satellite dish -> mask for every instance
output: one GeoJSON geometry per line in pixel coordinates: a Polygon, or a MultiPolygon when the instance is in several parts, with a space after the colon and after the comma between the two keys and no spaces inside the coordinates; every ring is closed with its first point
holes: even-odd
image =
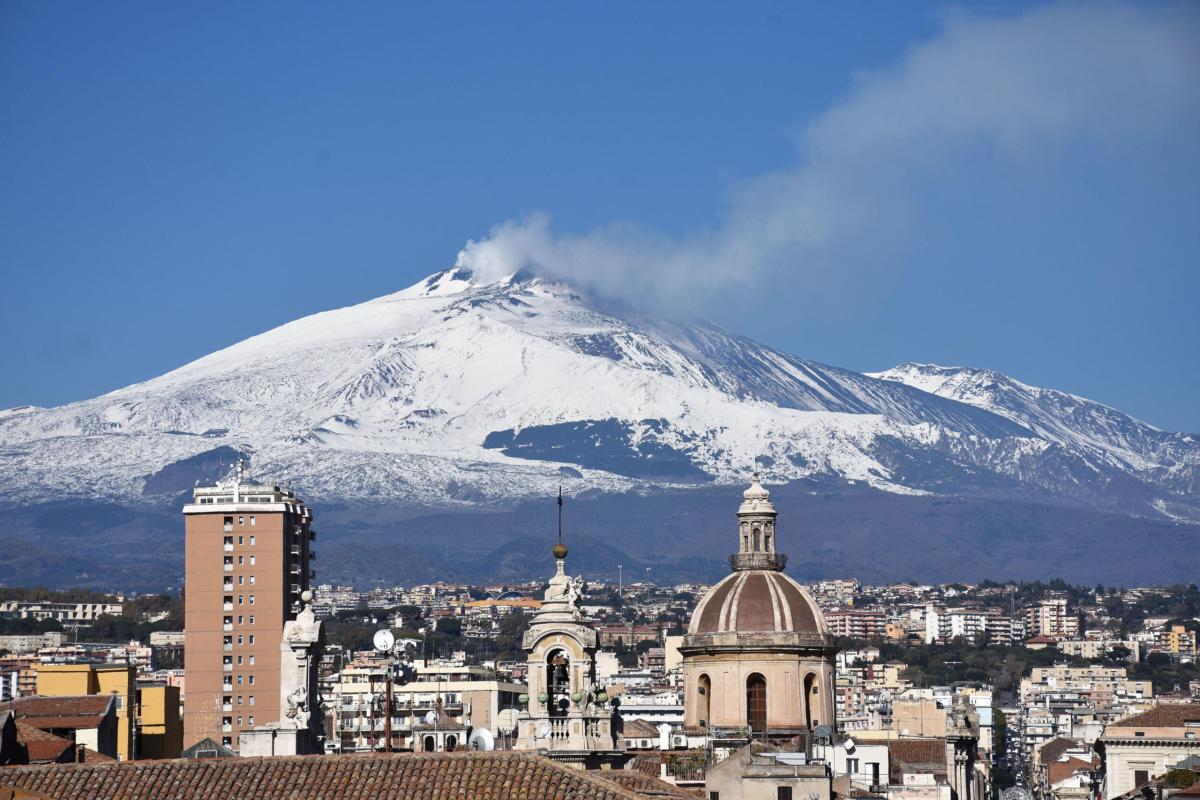
{"type": "Polygon", "coordinates": [[[540,725],[538,729],[536,738],[549,738],[551,731],[551,725],[547,722],[543,721],[540,725]]]}
{"type": "Polygon", "coordinates": [[[373,642],[375,650],[382,653],[390,652],[396,639],[390,629],[382,629],[375,632],[373,638],[373,642]]]}
{"type": "Polygon", "coordinates": [[[515,730],[517,726],[517,712],[513,709],[503,709],[497,716],[497,730],[503,733],[508,734],[515,730]]]}
{"type": "Polygon", "coordinates": [[[438,714],[435,710],[430,710],[424,717],[424,722],[427,724],[433,724],[437,722],[438,718],[438,714]]]}
{"type": "Polygon", "coordinates": [[[844,742],[844,747],[847,752],[853,752],[856,746],[856,744],[851,737],[847,737],[844,742]]]}
{"type": "Polygon", "coordinates": [[[474,731],[468,740],[468,749],[474,751],[490,751],[494,749],[494,739],[490,731],[485,728],[479,728],[474,731]]]}

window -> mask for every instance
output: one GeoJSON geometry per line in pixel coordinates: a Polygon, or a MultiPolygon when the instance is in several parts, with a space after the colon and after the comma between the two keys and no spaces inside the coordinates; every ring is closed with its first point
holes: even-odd
{"type": "Polygon", "coordinates": [[[237,601],[239,605],[243,605],[244,603],[244,595],[238,595],[238,601],[237,601]]]}
{"type": "Polygon", "coordinates": [[[255,676],[253,675],[249,675],[249,681],[248,681],[250,685],[254,685],[255,681],[255,676]]]}
{"type": "Polygon", "coordinates": [[[255,625],[255,617],[254,615],[250,615],[249,620],[249,624],[253,625],[254,623],[255,625]]]}
{"type": "Polygon", "coordinates": [[[239,665],[243,663],[243,656],[238,654],[237,658],[237,662],[239,665]]]}
{"type": "Polygon", "coordinates": [[[249,543],[252,547],[256,544],[255,540],[256,536],[252,535],[251,534],[249,543]]]}
{"type": "Polygon", "coordinates": [[[250,575],[249,581],[251,585],[254,585],[256,581],[254,575],[250,575]]]}
{"type": "Polygon", "coordinates": [[[223,604],[232,606],[233,602],[233,596],[223,596],[223,604]]]}
{"type": "MultiPolygon", "coordinates": [[[[243,624],[243,619],[245,618],[241,615],[239,615],[238,618],[238,623],[239,625],[243,624]]],[[[250,621],[253,621],[253,617],[252,620],[250,621]]]]}
{"type": "Polygon", "coordinates": [[[243,704],[243,696],[238,694],[237,698],[237,702],[238,706],[243,704]]]}
{"type": "Polygon", "coordinates": [[[238,565],[244,565],[244,556],[238,555],[237,560],[238,565]]]}
{"type": "Polygon", "coordinates": [[[248,664],[253,665],[254,665],[255,661],[255,656],[252,654],[248,656],[248,664]]]}
{"type": "Polygon", "coordinates": [[[244,542],[244,536],[239,535],[238,538],[238,544],[243,546],[244,542]]]}
{"type": "Polygon", "coordinates": [[[228,546],[232,546],[233,542],[233,536],[225,536],[224,539],[223,544],[228,546]]]}
{"type": "Polygon", "coordinates": [[[255,516],[251,514],[250,519],[250,525],[253,526],[255,525],[255,516]]]}
{"type": "Polygon", "coordinates": [[[248,704],[252,706],[255,704],[255,699],[254,695],[249,695],[248,700],[248,704]]]}
{"type": "Polygon", "coordinates": [[[248,724],[251,726],[255,725],[254,724],[254,717],[255,716],[251,715],[248,718],[248,724]]]}
{"type": "Polygon", "coordinates": [[[250,633],[249,638],[249,644],[254,646],[255,642],[255,635],[250,633]]]}
{"type": "Polygon", "coordinates": [[[255,597],[253,594],[249,596],[249,604],[251,605],[255,604],[255,597]]]}
{"type": "Polygon", "coordinates": [[[243,718],[240,714],[237,718],[237,724],[240,728],[243,724],[243,718]]]}
{"type": "Polygon", "coordinates": [[[238,524],[240,525],[244,525],[244,517],[240,515],[239,514],[238,520],[238,524]]]}
{"type": "Polygon", "coordinates": [[[1148,770],[1134,770],[1134,787],[1139,787],[1148,782],[1148,770]]]}
{"type": "Polygon", "coordinates": [[[777,787],[777,800],[792,800],[793,797],[792,788],[785,786],[777,787]]]}
{"type": "Polygon", "coordinates": [[[879,780],[880,776],[880,763],[876,762],[873,762],[868,764],[872,778],[871,777],[872,786],[878,786],[880,782],[879,780]]]}
{"type": "Polygon", "coordinates": [[[243,645],[243,635],[238,634],[237,638],[237,642],[238,646],[243,645]]]}
{"type": "Polygon", "coordinates": [[[249,560],[250,565],[255,565],[256,563],[256,558],[255,554],[250,556],[250,562],[249,560]]]}
{"type": "Polygon", "coordinates": [[[856,758],[847,758],[847,770],[850,774],[855,775],[859,773],[859,760],[856,758]]]}
{"type": "Polygon", "coordinates": [[[747,680],[746,699],[747,705],[747,721],[752,731],[757,732],[765,731],[767,722],[767,688],[765,678],[760,674],[754,673],[747,680]]]}
{"type": "Polygon", "coordinates": [[[709,800],[720,800],[720,793],[716,791],[710,791],[708,795],[709,800]]]}
{"type": "Polygon", "coordinates": [[[240,575],[238,577],[238,585],[244,585],[244,576],[240,575]]]}
{"type": "Polygon", "coordinates": [[[243,676],[238,674],[237,679],[237,684],[239,685],[243,685],[243,676]]]}

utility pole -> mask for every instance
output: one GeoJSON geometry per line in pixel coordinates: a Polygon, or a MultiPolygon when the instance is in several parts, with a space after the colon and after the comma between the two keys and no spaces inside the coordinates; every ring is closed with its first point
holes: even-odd
{"type": "Polygon", "coordinates": [[[391,658],[389,657],[386,669],[386,692],[385,711],[386,715],[385,724],[385,745],[384,752],[391,753],[392,727],[392,681],[391,658]]]}
{"type": "Polygon", "coordinates": [[[623,565],[618,564],[619,578],[619,596],[623,601],[623,565]]]}

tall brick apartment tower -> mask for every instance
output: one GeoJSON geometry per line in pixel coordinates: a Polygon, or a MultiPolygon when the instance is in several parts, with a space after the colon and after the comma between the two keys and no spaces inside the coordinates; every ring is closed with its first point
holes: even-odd
{"type": "Polygon", "coordinates": [[[310,587],[313,531],[311,512],[292,491],[245,480],[240,461],[235,476],[212,487],[196,487],[192,502],[184,506],[185,530],[185,668],[184,747],[190,746],[206,737],[236,750],[239,732],[280,719],[280,651],[283,626],[301,610],[300,594],[310,587]]]}

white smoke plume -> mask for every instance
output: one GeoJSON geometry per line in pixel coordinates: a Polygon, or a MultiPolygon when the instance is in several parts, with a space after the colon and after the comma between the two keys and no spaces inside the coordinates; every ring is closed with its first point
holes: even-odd
{"type": "Polygon", "coordinates": [[[1082,142],[1099,148],[1136,141],[1142,146],[1173,126],[1195,123],[1200,100],[1200,5],[1072,3],[1042,7],[1020,15],[997,17],[964,12],[946,14],[937,37],[916,46],[889,69],[860,76],[848,97],[807,124],[798,138],[795,165],[748,180],[729,191],[719,224],[683,237],[666,236],[628,222],[580,234],[555,232],[548,214],[539,212],[495,226],[484,239],[467,243],[457,263],[489,278],[524,269],[553,274],[614,296],[672,302],[681,294],[716,296],[789,271],[842,268],[869,241],[881,252],[903,241],[917,185],[969,158],[1006,160],[1053,156],[1055,149],[1082,142]]]}

